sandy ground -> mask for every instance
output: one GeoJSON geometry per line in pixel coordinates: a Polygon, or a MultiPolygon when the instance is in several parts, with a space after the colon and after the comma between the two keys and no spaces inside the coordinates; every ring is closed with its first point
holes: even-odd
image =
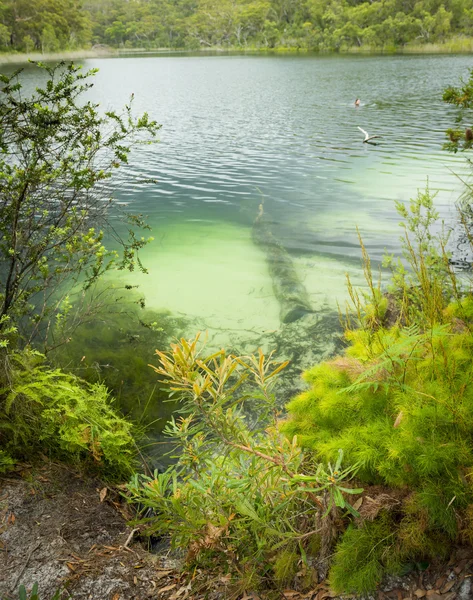
{"type": "Polygon", "coordinates": [[[83,478],[65,466],[48,464],[39,471],[24,470],[20,476],[0,480],[0,599],[18,598],[18,588],[23,584],[28,590],[38,581],[41,600],[47,600],[59,589],[65,590],[62,598],[113,600],[156,598],[156,593],[173,570],[164,567],[163,559],[146,551],[141,544],[133,542],[130,537],[132,530],[126,523],[133,515],[121,501],[118,492],[105,488],[101,482],[83,478]]]}
{"type": "MultiPolygon", "coordinates": [[[[139,533],[127,524],[134,516],[117,489],[108,488],[99,481],[83,477],[67,466],[45,462],[41,468],[23,466],[21,470],[0,480],[0,600],[17,600],[20,584],[30,590],[35,582],[39,584],[40,600],[50,600],[57,590],[61,590],[61,600],[145,600],[149,599],[176,600],[241,600],[242,596],[229,587],[227,578],[218,573],[194,571],[191,577],[180,573],[178,560],[171,558],[168,552],[150,553],[137,537],[139,533]]],[[[459,549],[449,560],[428,567],[425,572],[416,571],[405,577],[388,580],[378,593],[366,597],[372,600],[473,600],[473,547],[459,549]]],[[[264,600],[268,598],[282,600],[324,600],[339,598],[329,588],[326,582],[322,582],[309,591],[285,590],[269,595],[248,591],[243,596],[245,600],[264,600]]]]}

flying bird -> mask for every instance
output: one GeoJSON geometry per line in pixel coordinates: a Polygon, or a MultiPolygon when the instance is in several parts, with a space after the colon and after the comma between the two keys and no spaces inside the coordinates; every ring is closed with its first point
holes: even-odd
{"type": "Polygon", "coordinates": [[[365,136],[365,140],[364,138],[363,143],[369,143],[370,141],[370,140],[382,137],[383,136],[376,135],[370,136],[365,130],[358,126],[358,128],[365,136]]]}

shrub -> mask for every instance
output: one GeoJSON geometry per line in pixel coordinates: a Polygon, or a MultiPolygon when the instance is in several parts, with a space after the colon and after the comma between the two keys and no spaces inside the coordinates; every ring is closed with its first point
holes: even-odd
{"type": "Polygon", "coordinates": [[[317,366],[304,375],[311,388],[288,404],[289,417],[282,429],[291,440],[296,435],[300,444],[312,452],[316,460],[324,461],[341,447],[348,465],[359,465],[357,476],[365,485],[374,486],[372,495],[379,505],[374,514],[367,515],[360,509],[362,518],[342,535],[337,547],[330,578],[336,591],[364,592],[374,588],[386,571],[396,572],[402,562],[438,556],[463,537],[473,501],[473,395],[471,357],[473,352],[472,319],[472,300],[450,267],[445,237],[430,233],[436,217],[429,192],[411,202],[410,208],[399,207],[405,220],[403,241],[404,261],[388,262],[393,268],[393,285],[391,289],[391,323],[385,324],[385,311],[378,311],[380,285],[373,285],[369,262],[364,258],[369,290],[365,297],[352,292],[355,310],[346,322],[358,324],[358,328],[347,328],[346,336],[350,344],[344,355],[317,366]],[[397,502],[384,504],[381,496],[397,495],[397,502]]]}
{"type": "Polygon", "coordinates": [[[168,355],[157,351],[160,363],[156,370],[165,380],[180,403],[181,417],[170,422],[166,431],[178,445],[178,463],[164,473],[155,473],[154,478],[136,475],[129,487],[130,499],[155,512],[146,521],[148,534],[170,535],[173,546],[186,551],[188,566],[217,567],[227,575],[235,593],[258,588],[288,585],[298,572],[308,568],[308,556],[321,550],[321,531],[331,532],[332,519],[353,510],[346,498],[361,490],[349,489],[347,482],[353,474],[341,468],[342,454],[333,468],[314,465],[303,454],[295,441],[288,441],[277,429],[278,418],[272,388],[278,374],[285,366],[262,356],[238,357],[220,352],[202,359],[197,337],[193,342],[180,341],[168,355]],[[259,416],[252,421],[245,415],[244,408],[248,404],[259,416]],[[251,379],[257,388],[247,387],[251,379]]]}
{"type": "Polygon", "coordinates": [[[42,452],[67,461],[84,462],[110,476],[123,477],[131,474],[133,464],[134,448],[131,425],[115,412],[106,388],[99,384],[90,385],[76,377],[48,367],[43,356],[35,351],[9,352],[4,351],[2,362],[4,370],[0,392],[0,441],[3,448],[13,457],[19,459],[29,459],[42,452]]]}

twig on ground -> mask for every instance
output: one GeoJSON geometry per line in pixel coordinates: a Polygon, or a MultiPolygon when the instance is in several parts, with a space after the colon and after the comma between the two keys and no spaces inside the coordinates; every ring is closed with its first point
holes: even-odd
{"type": "Polygon", "coordinates": [[[129,549],[128,546],[132,539],[135,533],[139,531],[139,530],[140,529],[136,528],[132,530],[123,546],[124,549],[129,549]]]}
{"type": "Polygon", "coordinates": [[[42,542],[38,542],[30,551],[24,564],[22,568],[18,574],[13,584],[10,588],[10,592],[14,591],[22,576],[27,567],[33,553],[40,547],[41,543],[42,542]]]}

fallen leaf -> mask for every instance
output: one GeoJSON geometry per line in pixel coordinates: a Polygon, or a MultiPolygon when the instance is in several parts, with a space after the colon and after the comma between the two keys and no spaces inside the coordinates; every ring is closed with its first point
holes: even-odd
{"type": "Polygon", "coordinates": [[[170,574],[173,571],[171,570],[167,570],[163,571],[158,571],[155,576],[158,580],[163,578],[170,574]]]}
{"type": "Polygon", "coordinates": [[[394,428],[398,428],[403,418],[403,411],[400,411],[395,421],[393,426],[394,428]]]}
{"type": "Polygon", "coordinates": [[[138,585],[138,580],[136,576],[134,576],[133,579],[133,581],[135,585],[138,585]]]}
{"type": "Polygon", "coordinates": [[[176,585],[178,584],[172,584],[170,585],[160,589],[157,593],[160,594],[173,589],[178,586],[176,585]]]}
{"type": "Polygon", "coordinates": [[[99,497],[100,495],[100,502],[102,503],[104,501],[107,494],[107,487],[104,487],[100,492],[99,497]]]}
{"type": "Polygon", "coordinates": [[[118,600],[120,599],[120,595],[121,594],[117,593],[113,596],[112,600],[118,600]]]}
{"type": "Polygon", "coordinates": [[[76,571],[76,568],[72,563],[68,562],[67,561],[66,565],[72,572],[76,571]]]}
{"type": "Polygon", "coordinates": [[[422,598],[427,595],[425,594],[427,593],[426,590],[420,589],[418,589],[414,591],[414,596],[415,594],[416,598],[422,598]]]}
{"type": "Polygon", "coordinates": [[[14,524],[16,520],[15,514],[11,513],[8,520],[11,523],[9,524],[14,524]]]}
{"type": "Polygon", "coordinates": [[[358,510],[361,506],[363,502],[363,497],[361,497],[353,504],[353,508],[356,510],[358,510]]]}
{"type": "Polygon", "coordinates": [[[446,583],[442,589],[441,588],[441,593],[444,594],[445,594],[450,591],[455,584],[455,580],[453,580],[451,581],[446,583]]]}

